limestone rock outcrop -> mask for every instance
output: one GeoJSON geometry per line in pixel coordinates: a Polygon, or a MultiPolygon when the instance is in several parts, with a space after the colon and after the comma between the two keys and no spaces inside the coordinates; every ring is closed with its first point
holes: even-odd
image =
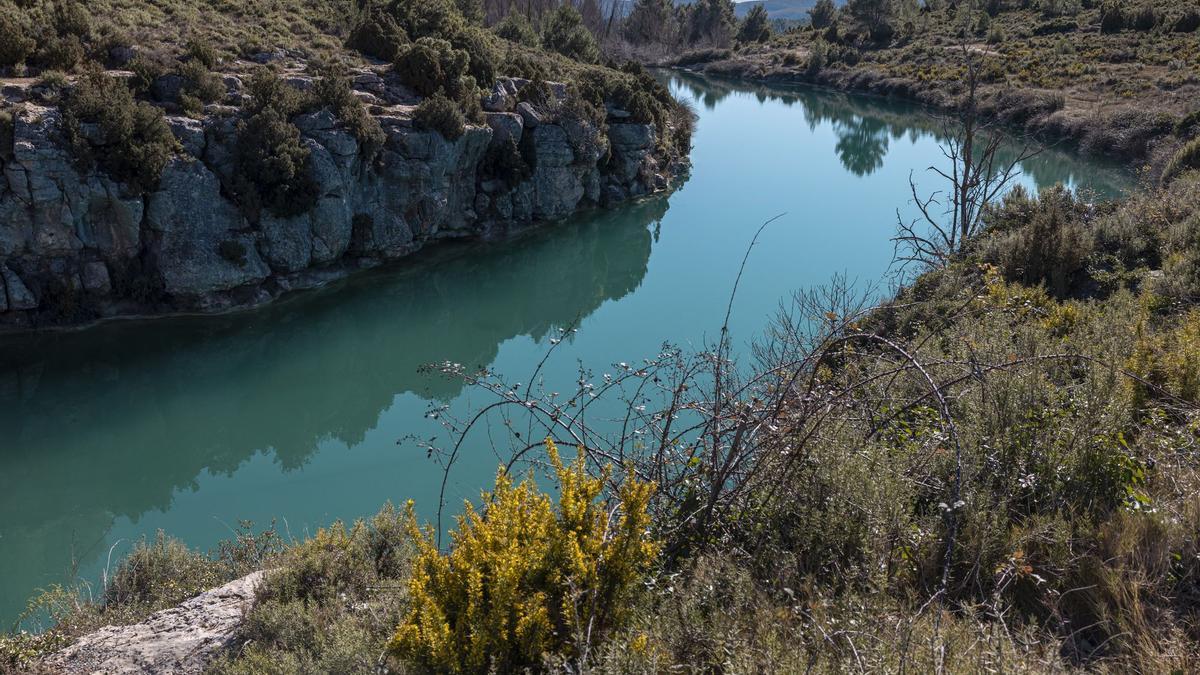
{"type": "Polygon", "coordinates": [[[256,590],[265,572],[259,571],[203,593],[175,607],[159,611],[140,623],[126,626],[109,626],[84,636],[68,647],[50,656],[41,664],[50,671],[67,675],[103,673],[107,675],[192,675],[201,673],[210,662],[229,646],[254,600],[256,590]]]}
{"type": "Polygon", "coordinates": [[[233,195],[238,108],[214,105],[205,119],[167,116],[181,149],[166,167],[156,188],[141,194],[76,161],[61,135],[62,116],[56,108],[26,101],[13,108],[12,147],[0,151],[0,330],[78,323],[119,315],[221,310],[263,303],[289,290],[320,285],[359,269],[408,255],[439,239],[481,236],[568,216],[582,208],[607,206],[666,188],[681,166],[667,164],[656,144],[655,127],[612,116],[600,127],[515,100],[525,80],[501,79],[490,92],[485,121],[454,140],[413,126],[411,96],[388,84],[387,75],[366,71],[352,78],[356,91],[383,104],[367,106],[387,136],[377,153],[363,147],[328,109],[293,119],[310,154],[310,173],[316,187],[316,205],[298,216],[281,217],[268,212],[248,215],[233,195]]]}

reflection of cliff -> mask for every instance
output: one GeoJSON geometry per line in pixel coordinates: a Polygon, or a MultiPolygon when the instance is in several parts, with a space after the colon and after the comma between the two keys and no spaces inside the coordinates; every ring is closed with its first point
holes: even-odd
{"type": "MultiPolygon", "coordinates": [[[[857,176],[867,175],[882,167],[889,148],[889,141],[907,136],[914,139],[930,135],[940,142],[945,138],[946,130],[943,120],[931,115],[915,104],[869,96],[849,94],[800,85],[788,87],[730,80],[673,70],[667,75],[671,85],[686,92],[710,110],[734,93],[754,95],[758,100],[777,100],[787,106],[800,105],[803,116],[810,129],[829,122],[837,136],[836,151],[843,166],[857,176]]],[[[1063,181],[1086,185],[1106,197],[1118,196],[1132,181],[1118,167],[1107,168],[1093,161],[1084,162],[1067,152],[1050,148],[1021,163],[1021,170],[1030,177],[1039,190],[1063,181]]],[[[1008,144],[998,154],[998,160],[1011,162],[1020,148],[1008,144]]]]}
{"type": "Polygon", "coordinates": [[[202,471],[231,472],[258,450],[270,451],[284,468],[301,466],[324,439],[358,443],[400,392],[447,400],[458,393],[455,383],[417,375],[419,365],[444,360],[488,366],[502,342],[517,335],[541,336],[633,291],[644,278],[653,242],[648,225],[665,215],[667,200],[657,199],[609,212],[595,213],[584,222],[543,229],[512,242],[481,244],[477,250],[431,253],[426,262],[366,276],[325,292],[311,293],[259,311],[221,317],[113,324],[74,333],[22,337],[0,342],[0,509],[0,569],[28,577],[0,583],[2,615],[24,597],[2,597],[6,593],[27,593],[46,574],[66,571],[71,553],[93,560],[105,552],[93,550],[117,516],[136,518],[151,509],[168,507],[174,490],[190,486],[202,471]]]}

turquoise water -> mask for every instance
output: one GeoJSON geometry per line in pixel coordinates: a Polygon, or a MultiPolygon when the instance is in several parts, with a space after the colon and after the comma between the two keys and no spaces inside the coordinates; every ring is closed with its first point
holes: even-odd
{"type": "MultiPolygon", "coordinates": [[[[889,268],[897,208],[907,209],[909,171],[931,190],[939,187],[922,169],[940,160],[935,121],[906,106],[828,92],[744,88],[673,75],[671,87],[694,103],[699,116],[690,179],[671,195],[608,212],[594,213],[505,242],[441,247],[411,262],[253,311],[228,316],[113,323],[76,332],[0,340],[0,628],[11,624],[36,588],[77,577],[95,584],[108,564],[160,529],[204,550],[227,536],[245,518],[298,537],[330,522],[373,514],[386,501],[413,499],[428,518],[435,513],[442,470],[409,437],[431,438],[442,430],[423,415],[433,403],[466,410],[484,398],[438,376],[418,373],[420,365],[444,360],[489,367],[519,381],[534,369],[561,328],[577,323],[578,331],[559,347],[543,372],[549,387],[574,382],[580,362],[601,373],[613,363],[653,356],[664,342],[697,346],[717,336],[731,285],[748,242],[764,219],[787,213],[764,231],[743,278],[731,325],[735,348],[743,349],[794,290],[824,283],[840,273],[864,286],[882,281],[889,268]]],[[[1032,188],[1062,182],[1114,195],[1127,181],[1119,172],[1049,150],[1027,164],[1021,181],[1032,188]]],[[[451,476],[447,498],[454,505],[489,484],[499,460],[484,436],[472,439],[451,476]]]]}

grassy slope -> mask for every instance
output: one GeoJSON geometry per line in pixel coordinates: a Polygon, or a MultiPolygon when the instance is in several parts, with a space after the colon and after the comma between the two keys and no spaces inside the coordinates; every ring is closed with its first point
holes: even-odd
{"type": "MultiPolygon", "coordinates": [[[[1086,151],[1132,161],[1153,156],[1156,142],[1169,135],[1174,122],[1200,106],[1200,40],[1197,33],[1173,33],[1161,27],[1148,31],[1127,30],[1113,34],[1100,33],[1100,9],[1087,9],[1068,17],[1048,17],[1038,10],[1018,8],[1015,3],[1002,3],[1002,11],[992,18],[979,11],[971,21],[969,48],[985,59],[984,107],[1016,126],[1024,125],[1048,140],[1067,139],[1081,144],[1086,151]],[[1065,32],[1037,34],[1053,26],[1065,32]]],[[[808,29],[775,37],[769,44],[744,46],[731,53],[713,53],[696,68],[753,79],[811,81],[843,88],[898,95],[936,106],[950,106],[963,89],[963,60],[954,15],[944,9],[894,20],[899,34],[885,43],[872,43],[847,15],[839,18],[837,39],[831,40],[827,32],[808,29]],[[811,72],[807,64],[817,41],[828,47],[825,67],[811,72]]],[[[1155,0],[1159,16],[1173,17],[1190,5],[1177,0],[1155,0]]]]}

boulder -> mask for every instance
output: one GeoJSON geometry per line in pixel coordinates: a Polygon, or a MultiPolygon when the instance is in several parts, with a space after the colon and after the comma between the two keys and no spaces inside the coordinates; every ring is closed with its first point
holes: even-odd
{"type": "Polygon", "coordinates": [[[47,657],[42,664],[48,671],[67,675],[101,673],[120,675],[151,673],[158,675],[183,675],[199,674],[222,652],[231,646],[265,574],[260,571],[203,593],[175,607],[156,612],[141,623],[124,626],[109,626],[84,636],[68,647],[47,657]]]}
{"type": "Polygon", "coordinates": [[[485,113],[486,124],[493,130],[492,143],[501,143],[509,139],[518,144],[522,141],[523,121],[520,115],[514,113],[496,112],[485,113]]]}
{"type": "Polygon", "coordinates": [[[483,97],[481,103],[485,112],[507,112],[512,110],[514,105],[514,98],[501,83],[497,82],[493,87],[490,92],[483,97]]]}
{"type": "Polygon", "coordinates": [[[634,149],[648,149],[653,147],[655,140],[655,129],[651,124],[615,123],[609,125],[608,130],[609,141],[614,147],[625,150],[634,149]]]}
{"type": "Polygon", "coordinates": [[[165,119],[174,136],[180,143],[186,152],[193,157],[199,158],[203,156],[205,145],[205,129],[202,122],[183,116],[167,116],[165,119]]]}
{"type": "Polygon", "coordinates": [[[542,121],[542,116],[528,101],[524,101],[517,104],[516,111],[521,117],[525,127],[533,128],[538,126],[542,121]]]}

